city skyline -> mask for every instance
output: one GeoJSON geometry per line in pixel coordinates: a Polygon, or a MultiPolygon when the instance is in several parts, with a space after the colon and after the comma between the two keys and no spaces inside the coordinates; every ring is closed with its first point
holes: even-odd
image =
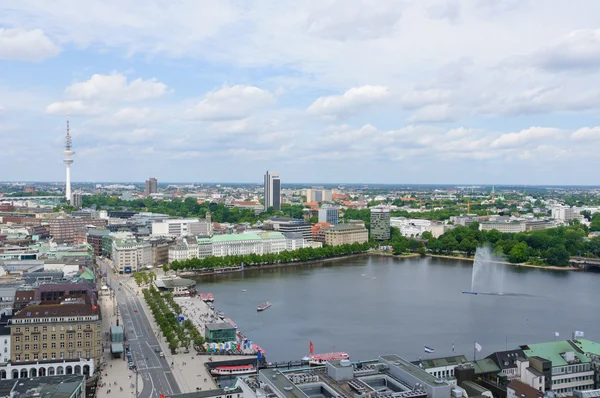
{"type": "Polygon", "coordinates": [[[306,4],[283,1],[272,7],[223,2],[218,5],[191,1],[174,4],[89,2],[89,7],[67,0],[51,5],[24,2],[0,6],[0,64],[4,70],[0,83],[0,168],[12,171],[7,180],[61,181],[65,171],[59,154],[64,145],[64,115],[69,113],[78,155],[72,181],[143,181],[153,174],[161,181],[220,181],[259,182],[264,170],[276,169],[290,181],[351,182],[405,184],[423,183],[561,185],[593,185],[598,162],[594,148],[600,140],[599,91],[600,31],[595,17],[600,5],[590,0],[559,1],[551,8],[529,1],[505,1],[428,0],[412,2],[346,0],[306,4]]]}

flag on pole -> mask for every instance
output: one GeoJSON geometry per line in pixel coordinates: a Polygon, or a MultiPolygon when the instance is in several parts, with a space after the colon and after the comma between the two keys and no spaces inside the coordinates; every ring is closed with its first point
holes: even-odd
{"type": "Polygon", "coordinates": [[[554,333],[555,337],[559,337],[560,336],[559,332],[556,332],[554,333]]]}
{"type": "Polygon", "coordinates": [[[476,341],[475,346],[475,350],[476,348],[477,352],[481,352],[482,348],[482,346],[478,343],[476,341]]]}
{"type": "Polygon", "coordinates": [[[455,345],[456,344],[452,343],[452,352],[455,352],[455,345]]]}
{"type": "Polygon", "coordinates": [[[312,354],[314,353],[314,346],[312,342],[309,342],[309,353],[312,354]]]}
{"type": "Polygon", "coordinates": [[[427,353],[433,353],[434,351],[434,349],[430,347],[426,346],[424,346],[424,351],[427,353]]]}
{"type": "Polygon", "coordinates": [[[574,334],[574,339],[581,338],[585,337],[584,336],[584,332],[582,331],[575,331],[574,334]]]}

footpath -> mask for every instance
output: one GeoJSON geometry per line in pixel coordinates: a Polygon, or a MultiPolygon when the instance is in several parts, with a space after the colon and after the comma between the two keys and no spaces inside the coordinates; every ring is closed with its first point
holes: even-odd
{"type": "MultiPolygon", "coordinates": [[[[113,359],[110,350],[110,327],[116,325],[115,309],[113,304],[113,300],[109,294],[103,292],[101,296],[100,302],[102,318],[102,333],[103,350],[102,361],[104,364],[98,386],[97,395],[107,395],[117,398],[128,398],[135,397],[135,383],[136,377],[135,372],[129,369],[124,353],[122,358],[113,359]]],[[[138,377],[138,392],[142,391],[143,387],[142,377],[138,377]]],[[[115,300],[114,305],[118,305],[115,300]]]]}
{"type": "MultiPolygon", "coordinates": [[[[166,340],[162,335],[161,331],[143,297],[142,288],[138,286],[131,277],[127,281],[123,280],[133,290],[139,293],[141,308],[149,321],[153,332],[157,339],[171,367],[173,374],[182,393],[193,392],[197,390],[209,390],[219,388],[209,373],[205,365],[208,361],[208,356],[202,355],[197,355],[193,349],[188,353],[179,353],[172,355],[166,340]]],[[[199,330],[203,334],[203,328],[199,330]]]]}

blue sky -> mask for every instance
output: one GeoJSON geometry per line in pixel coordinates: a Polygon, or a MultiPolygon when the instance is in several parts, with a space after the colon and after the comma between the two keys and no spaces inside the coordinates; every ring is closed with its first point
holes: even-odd
{"type": "Polygon", "coordinates": [[[65,178],[61,152],[67,112],[70,116],[75,154],[71,177],[76,181],[142,181],[153,175],[161,181],[260,182],[265,169],[278,170],[284,182],[555,184],[597,184],[600,135],[600,3],[593,0],[555,0],[551,6],[535,0],[337,0],[264,2],[237,0],[121,1],[25,0],[0,5],[0,180],[59,181],[65,178]]]}

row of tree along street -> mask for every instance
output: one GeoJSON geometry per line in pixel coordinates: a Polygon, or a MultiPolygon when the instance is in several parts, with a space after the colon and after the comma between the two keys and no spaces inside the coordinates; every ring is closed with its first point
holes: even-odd
{"type": "Polygon", "coordinates": [[[202,269],[225,267],[248,266],[256,266],[311,261],[367,252],[372,246],[368,243],[355,243],[352,244],[336,246],[326,246],[318,248],[303,248],[291,251],[283,251],[279,253],[255,254],[219,257],[195,258],[179,261],[174,261],[169,264],[168,268],[177,271],[183,270],[202,269]]]}
{"type": "Polygon", "coordinates": [[[452,254],[463,253],[469,256],[473,255],[478,247],[484,245],[491,245],[495,254],[506,258],[511,263],[530,263],[538,265],[569,266],[569,256],[600,257],[600,237],[588,238],[588,231],[587,227],[576,222],[571,225],[529,232],[511,233],[502,233],[496,230],[486,231],[479,231],[479,223],[473,223],[469,227],[459,226],[446,232],[438,238],[434,238],[429,232],[425,232],[420,241],[404,237],[395,231],[390,242],[395,254],[411,252],[454,255],[452,254]]]}
{"type": "Polygon", "coordinates": [[[182,323],[178,320],[177,316],[181,314],[181,308],[174,300],[172,294],[168,293],[161,294],[154,286],[150,285],[148,289],[143,289],[143,294],[146,301],[172,352],[174,352],[179,347],[183,347],[188,350],[191,342],[197,347],[203,346],[204,339],[194,325],[190,320],[186,320],[182,323]]]}

